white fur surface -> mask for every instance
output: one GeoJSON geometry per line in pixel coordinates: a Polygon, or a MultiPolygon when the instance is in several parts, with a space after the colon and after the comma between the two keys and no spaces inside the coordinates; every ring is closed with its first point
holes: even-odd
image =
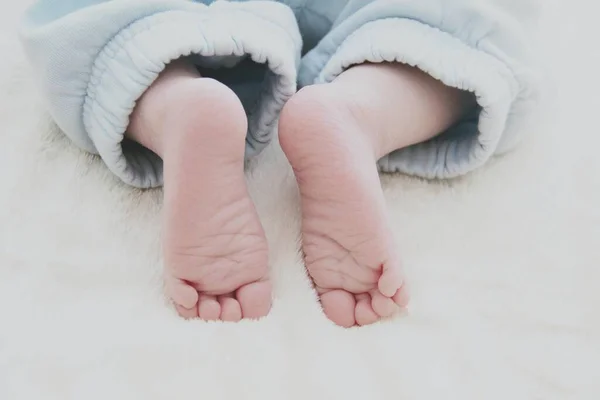
{"type": "Polygon", "coordinates": [[[0,202],[0,400],[69,399],[479,399],[600,399],[600,159],[597,155],[600,142],[598,93],[600,61],[592,2],[588,5],[550,7],[543,24],[547,29],[543,35],[551,80],[544,97],[549,100],[533,133],[519,149],[466,178],[450,182],[430,183],[404,177],[383,177],[391,219],[406,261],[414,298],[409,315],[366,328],[347,330],[335,327],[322,315],[301,263],[298,248],[299,215],[294,180],[280,152],[273,146],[257,162],[248,179],[271,244],[271,260],[275,285],[275,304],[271,315],[263,321],[229,324],[180,321],[161,295],[160,224],[161,191],[141,192],[121,185],[98,160],[77,150],[54,128],[45,114],[12,32],[16,11],[0,5],[0,19],[8,22],[0,32],[0,202]]]}

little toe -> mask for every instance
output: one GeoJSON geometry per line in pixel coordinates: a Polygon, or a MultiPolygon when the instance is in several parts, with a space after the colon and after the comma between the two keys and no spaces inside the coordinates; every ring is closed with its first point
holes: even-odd
{"type": "Polygon", "coordinates": [[[272,289],[270,281],[259,281],[243,286],[237,290],[236,297],[240,305],[243,318],[255,319],[265,317],[270,311],[272,304],[272,289]]]}
{"type": "Polygon", "coordinates": [[[220,296],[218,299],[221,307],[221,311],[220,320],[228,322],[239,322],[242,318],[242,312],[241,307],[238,301],[234,298],[230,296],[220,296]]]}
{"type": "Polygon", "coordinates": [[[372,306],[371,298],[368,294],[356,295],[357,301],[355,311],[355,319],[357,324],[361,326],[368,325],[372,324],[378,321],[380,317],[372,306]]]}
{"type": "Polygon", "coordinates": [[[356,300],[354,295],[344,290],[334,290],[321,294],[321,304],[324,312],[330,320],[340,326],[348,328],[355,325],[355,316],[356,300]]]}
{"type": "Polygon", "coordinates": [[[194,288],[184,281],[173,277],[166,277],[166,290],[168,294],[176,305],[188,310],[196,308],[198,301],[198,294],[195,288],[194,288]]]}
{"type": "Polygon", "coordinates": [[[178,313],[182,318],[189,319],[193,319],[198,318],[198,307],[195,306],[191,309],[187,309],[175,303],[175,307],[178,313]]]}
{"type": "Polygon", "coordinates": [[[211,321],[218,320],[221,314],[221,307],[219,303],[214,296],[201,295],[199,300],[198,307],[198,313],[200,318],[207,321],[211,321]]]}
{"type": "Polygon", "coordinates": [[[383,271],[378,283],[378,288],[381,293],[386,297],[391,298],[395,295],[397,291],[402,285],[404,280],[400,272],[400,264],[396,262],[391,262],[383,265],[383,271]]]}
{"type": "Polygon", "coordinates": [[[393,299],[387,297],[382,294],[377,290],[371,291],[371,304],[375,312],[380,316],[385,318],[390,316],[398,310],[398,306],[393,299]]]}
{"type": "Polygon", "coordinates": [[[395,303],[400,307],[403,308],[407,306],[409,304],[410,300],[410,292],[407,284],[405,282],[396,292],[393,296],[392,298],[395,303]]]}

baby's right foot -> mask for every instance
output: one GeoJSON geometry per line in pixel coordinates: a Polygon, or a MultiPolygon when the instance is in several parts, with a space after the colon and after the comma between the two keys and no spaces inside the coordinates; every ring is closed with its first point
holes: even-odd
{"type": "Polygon", "coordinates": [[[241,103],[235,93],[218,81],[199,77],[194,69],[176,66],[171,71],[167,70],[140,100],[132,119],[132,137],[159,154],[164,160],[164,223],[165,235],[164,244],[167,293],[171,296],[180,315],[186,318],[200,317],[205,320],[238,321],[243,318],[259,318],[267,315],[271,306],[271,286],[268,275],[268,250],[265,236],[256,211],[247,191],[244,175],[244,157],[247,120],[241,103]]]}

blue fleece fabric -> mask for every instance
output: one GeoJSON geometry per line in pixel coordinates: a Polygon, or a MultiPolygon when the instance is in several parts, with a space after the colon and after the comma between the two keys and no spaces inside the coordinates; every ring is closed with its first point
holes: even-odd
{"type": "Polygon", "coordinates": [[[159,156],[138,146],[124,145],[124,136],[134,104],[170,61],[189,55],[206,74],[214,74],[239,95],[248,114],[247,157],[253,157],[270,142],[281,108],[300,86],[330,82],[350,66],[366,62],[399,62],[416,66],[448,85],[476,93],[479,111],[433,140],[394,152],[379,161],[382,171],[396,171],[428,178],[447,178],[462,175],[482,165],[494,155],[510,149],[518,142],[533,104],[536,92],[521,19],[489,0],[372,0],[193,1],[183,0],[40,0],[27,11],[22,26],[21,37],[52,116],[63,131],[82,149],[100,155],[111,170],[126,183],[142,188],[162,185],[162,165],[159,156]]]}

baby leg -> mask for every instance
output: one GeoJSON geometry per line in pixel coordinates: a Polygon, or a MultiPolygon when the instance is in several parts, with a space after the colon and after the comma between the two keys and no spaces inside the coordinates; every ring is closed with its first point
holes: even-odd
{"type": "Polygon", "coordinates": [[[248,194],[244,177],[244,156],[247,125],[246,115],[238,98],[228,87],[212,79],[202,78],[194,66],[184,61],[175,61],[166,69],[138,102],[131,119],[128,137],[158,154],[164,160],[164,249],[167,292],[173,300],[180,315],[187,318],[199,317],[206,320],[238,321],[242,318],[257,318],[267,315],[271,305],[271,286],[268,278],[267,243],[254,206],[248,194]]]}
{"type": "Polygon", "coordinates": [[[280,142],[294,170],[300,188],[303,217],[303,248],[308,271],[320,296],[324,312],[333,322],[346,327],[369,324],[392,314],[399,307],[406,306],[409,300],[406,285],[401,272],[401,263],[386,216],[385,204],[375,161],[390,152],[433,138],[459,120],[475,103],[472,95],[446,86],[416,69],[400,64],[365,64],[348,69],[330,84],[310,86],[300,91],[285,107],[280,121],[280,142]]]}

